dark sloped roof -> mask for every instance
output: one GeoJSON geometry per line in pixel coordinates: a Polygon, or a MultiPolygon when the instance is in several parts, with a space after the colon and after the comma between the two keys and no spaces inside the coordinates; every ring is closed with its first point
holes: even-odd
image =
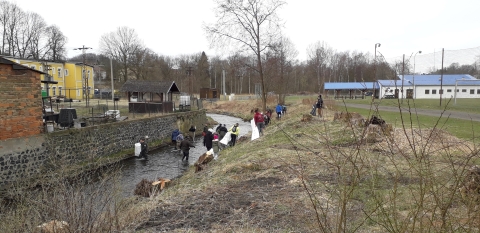
{"type": "Polygon", "coordinates": [[[12,69],[17,70],[29,70],[33,71],[37,73],[43,74],[47,74],[45,72],[39,71],[35,69],[33,69],[27,66],[14,62],[3,57],[0,57],[0,64],[12,65],[12,69]]]}
{"type": "Polygon", "coordinates": [[[166,93],[170,92],[174,93],[178,93],[180,92],[174,81],[156,81],[136,80],[127,80],[123,85],[121,89],[121,91],[132,92],[140,92],[161,93],[166,93]]]}

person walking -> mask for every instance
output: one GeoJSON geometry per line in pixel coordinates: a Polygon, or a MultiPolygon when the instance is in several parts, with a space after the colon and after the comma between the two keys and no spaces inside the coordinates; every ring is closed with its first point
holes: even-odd
{"type": "Polygon", "coordinates": [[[213,135],[213,129],[208,129],[206,134],[205,135],[203,140],[203,144],[207,149],[208,152],[212,147],[213,135]]]}
{"type": "Polygon", "coordinates": [[[236,123],[229,129],[229,131],[231,134],[231,142],[230,140],[231,146],[235,146],[237,135],[238,137],[240,130],[239,125],[240,124],[236,123]]]}
{"type": "Polygon", "coordinates": [[[191,138],[192,136],[193,141],[195,141],[195,137],[196,127],[193,125],[192,124],[189,130],[191,138]]]}
{"type": "Polygon", "coordinates": [[[188,162],[189,156],[189,152],[191,147],[195,148],[194,144],[191,141],[189,136],[187,136],[180,144],[180,148],[183,153],[182,162],[185,158],[185,162],[188,162]]]}
{"type": "Polygon", "coordinates": [[[140,138],[139,142],[140,142],[141,147],[141,151],[139,157],[140,158],[144,158],[142,159],[148,160],[147,155],[148,151],[148,147],[147,143],[146,143],[144,138],[140,138]]]}
{"type": "Polygon", "coordinates": [[[322,113],[323,103],[322,95],[319,95],[318,99],[317,100],[316,106],[318,114],[318,117],[323,117],[322,113]]]}
{"type": "Polygon", "coordinates": [[[280,119],[282,115],[282,112],[283,108],[281,104],[279,102],[275,109],[277,114],[277,119],[280,119]]]}
{"type": "Polygon", "coordinates": [[[180,133],[179,129],[175,129],[172,133],[171,139],[172,141],[173,147],[174,145],[174,150],[177,150],[177,137],[179,134],[180,133]]]}
{"type": "Polygon", "coordinates": [[[265,127],[263,114],[260,113],[257,107],[255,110],[254,120],[259,132],[259,134],[263,135],[263,128],[265,127]]]}

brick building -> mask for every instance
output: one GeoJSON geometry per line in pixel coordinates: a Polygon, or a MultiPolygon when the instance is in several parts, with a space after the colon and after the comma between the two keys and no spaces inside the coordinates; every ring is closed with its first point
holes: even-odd
{"type": "Polygon", "coordinates": [[[19,64],[4,58],[0,56],[0,140],[4,140],[14,138],[26,137],[41,134],[44,130],[42,115],[41,79],[40,75],[44,73],[19,64]]]}

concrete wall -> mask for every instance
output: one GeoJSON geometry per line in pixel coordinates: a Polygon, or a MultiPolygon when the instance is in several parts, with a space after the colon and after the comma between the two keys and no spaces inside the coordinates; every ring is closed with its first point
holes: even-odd
{"type": "Polygon", "coordinates": [[[12,70],[12,66],[7,64],[0,64],[0,141],[5,139],[26,137],[39,134],[43,132],[42,106],[40,74],[29,70],[12,70]]]}
{"type": "Polygon", "coordinates": [[[60,167],[78,166],[80,164],[85,167],[92,161],[97,168],[102,163],[114,162],[132,155],[122,155],[109,161],[98,162],[98,158],[105,158],[111,155],[121,153],[134,148],[134,144],[142,137],[149,135],[147,143],[161,143],[160,139],[169,144],[171,137],[171,132],[177,127],[183,132],[188,132],[190,125],[195,125],[198,129],[202,129],[202,125],[207,121],[205,111],[193,111],[152,118],[137,119],[76,129],[71,129],[22,138],[9,139],[0,141],[0,191],[17,182],[34,178],[41,174],[45,175],[53,172],[60,167]]]}

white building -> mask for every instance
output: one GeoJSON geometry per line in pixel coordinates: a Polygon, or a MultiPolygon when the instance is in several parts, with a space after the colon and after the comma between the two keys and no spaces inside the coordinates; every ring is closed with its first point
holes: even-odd
{"type": "Polygon", "coordinates": [[[443,75],[443,79],[441,75],[407,75],[403,76],[398,76],[399,80],[379,80],[378,83],[380,87],[380,98],[384,98],[392,96],[393,98],[438,99],[442,93],[442,98],[480,98],[480,81],[472,76],[467,74],[463,74],[459,75],[443,75]]]}

